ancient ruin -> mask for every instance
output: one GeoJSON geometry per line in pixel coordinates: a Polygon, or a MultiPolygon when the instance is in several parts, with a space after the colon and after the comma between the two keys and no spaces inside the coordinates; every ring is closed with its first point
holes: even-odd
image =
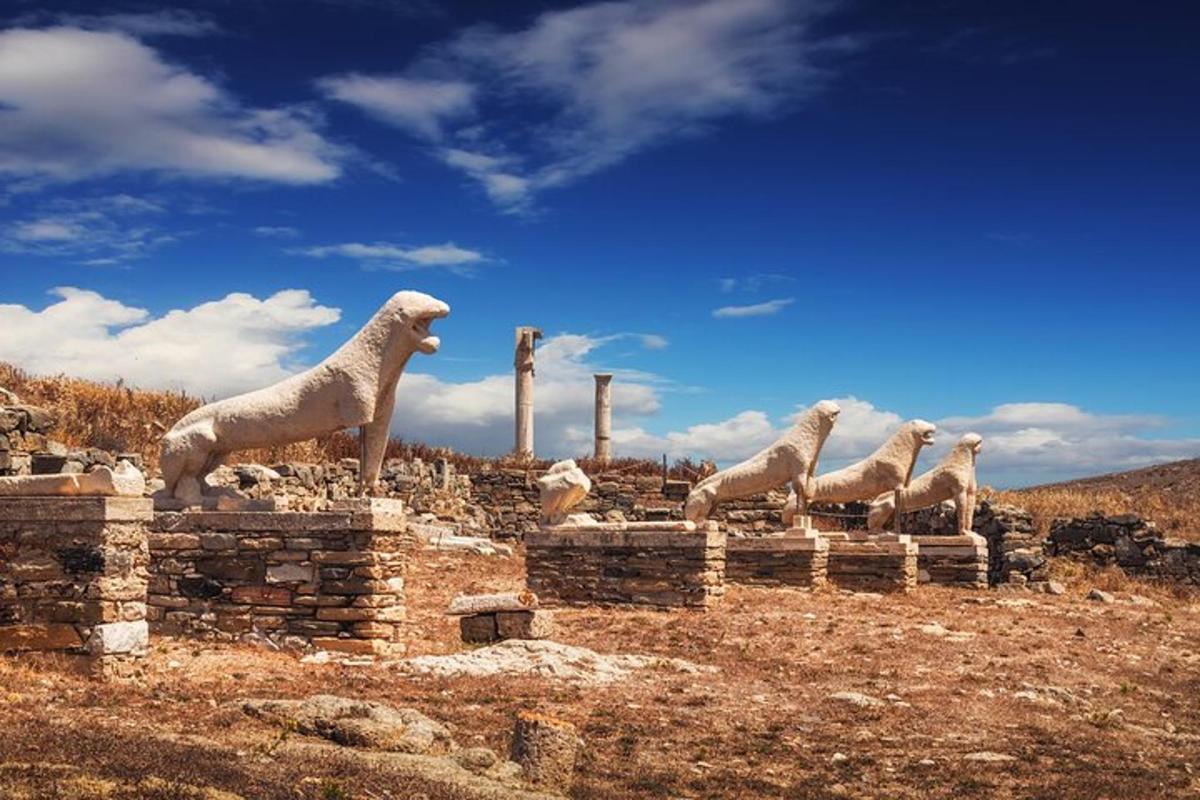
{"type": "Polygon", "coordinates": [[[612,392],[611,384],[613,375],[605,374],[594,374],[595,386],[594,432],[594,458],[601,464],[606,464],[612,459],[612,447],[611,436],[612,414],[611,402],[612,392]]]}
{"type": "Polygon", "coordinates": [[[127,461],[121,460],[114,469],[101,465],[88,472],[7,476],[0,477],[0,497],[114,497],[118,496],[141,497],[147,486],[142,472],[127,461]]]}
{"type": "Polygon", "coordinates": [[[831,400],[823,400],[801,414],[787,434],[773,444],[741,463],[713,475],[700,482],[688,495],[684,513],[688,520],[698,522],[706,520],[715,505],[723,501],[755,494],[786,485],[791,486],[795,498],[788,501],[794,513],[804,514],[812,491],[812,482],[820,451],[840,412],[838,405],[831,400]]]}
{"type": "Polygon", "coordinates": [[[880,531],[893,522],[896,514],[926,508],[951,499],[955,504],[959,536],[974,536],[972,528],[977,492],[975,473],[976,458],[982,447],[982,437],[973,433],[966,433],[936,467],[913,480],[907,486],[891,492],[883,492],[871,502],[868,520],[868,530],[880,531]]]}
{"type": "Polygon", "coordinates": [[[184,416],[163,436],[160,462],[165,484],[164,497],[176,499],[183,507],[202,504],[204,480],[232,451],[297,442],[360,425],[361,449],[360,495],[369,493],[376,484],[389,433],[397,382],[413,353],[436,353],[441,341],[429,332],[432,321],[448,316],[450,306],[424,293],[404,291],[396,293],[348,342],[316,366],[269,387],[208,404],[184,416]]]}
{"type": "Polygon", "coordinates": [[[541,330],[533,327],[521,326],[515,329],[514,369],[515,373],[515,434],[514,453],[521,457],[532,458],[534,451],[534,358],[536,342],[542,338],[541,330]]]}

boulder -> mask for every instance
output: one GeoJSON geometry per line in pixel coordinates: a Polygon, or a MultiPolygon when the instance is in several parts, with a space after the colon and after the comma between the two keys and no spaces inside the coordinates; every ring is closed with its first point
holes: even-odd
{"type": "Polygon", "coordinates": [[[356,700],[330,695],[315,695],[303,700],[250,699],[241,704],[245,714],[280,725],[294,727],[299,733],[322,737],[346,746],[415,754],[441,754],[457,749],[448,729],[413,709],[392,707],[377,702],[356,700]]]}

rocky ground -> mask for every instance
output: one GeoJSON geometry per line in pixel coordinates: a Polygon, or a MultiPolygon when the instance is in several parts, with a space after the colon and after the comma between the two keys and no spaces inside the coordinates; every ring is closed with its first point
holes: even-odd
{"type": "Polygon", "coordinates": [[[254,647],[157,640],[140,684],[107,686],[70,674],[48,658],[0,659],[0,781],[6,797],[167,798],[448,798],[481,796],[479,786],[451,786],[362,749],[327,742],[307,727],[244,711],[245,701],[331,695],[417,710],[448,729],[459,747],[486,761],[482,747],[505,755],[516,711],[535,710],[575,724],[586,742],[572,796],[582,798],[662,797],[1095,798],[1193,797],[1200,795],[1200,605],[1164,590],[1102,574],[1064,573],[1065,595],[927,588],[905,597],[733,587],[718,608],[705,613],[596,608],[556,612],[559,648],[502,647],[495,655],[459,644],[456,625],[441,614],[455,593],[512,590],[521,586],[522,561],[457,553],[426,553],[408,581],[413,657],[470,654],[449,664],[503,662],[503,671],[419,669],[422,662],[362,665],[302,663],[295,656],[254,647]],[[1096,585],[1108,590],[1110,602],[1085,596],[1096,585]],[[585,651],[649,658],[603,660],[585,651]]]}

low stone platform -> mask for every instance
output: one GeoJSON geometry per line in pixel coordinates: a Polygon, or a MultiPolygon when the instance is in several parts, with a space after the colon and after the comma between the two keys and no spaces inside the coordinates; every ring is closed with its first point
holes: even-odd
{"type": "Polygon", "coordinates": [[[918,573],[918,547],[907,534],[867,534],[853,531],[846,540],[832,540],[829,544],[828,579],[840,587],[860,591],[908,591],[916,588],[918,573]]]}
{"type": "Polygon", "coordinates": [[[329,510],[320,512],[243,512],[195,511],[155,513],[149,537],[150,563],[149,619],[154,632],[228,639],[255,632],[284,644],[310,644],[320,649],[357,654],[398,654],[404,651],[399,623],[405,619],[404,582],[408,554],[416,545],[408,533],[404,505],[398,500],[366,498],[333,502],[329,510]]]}
{"type": "Polygon", "coordinates": [[[151,500],[134,497],[0,497],[0,651],[60,651],[77,658],[82,666],[99,675],[120,676],[130,671],[148,644],[146,595],[148,554],[146,527],[152,516],[151,500]]]}
{"type": "Polygon", "coordinates": [[[829,542],[811,529],[794,529],[781,535],[758,537],[731,537],[726,540],[726,578],[729,582],[751,585],[817,588],[826,584],[829,553],[829,542]]]}
{"type": "Polygon", "coordinates": [[[689,522],[599,524],[587,527],[557,526],[543,529],[525,536],[527,585],[544,603],[577,605],[610,604],[704,608],[716,602],[724,593],[726,537],[713,523],[698,530],[689,522]]]}
{"type": "Polygon", "coordinates": [[[918,582],[986,589],[988,585],[988,543],[981,537],[957,536],[915,535],[911,538],[918,547],[918,582]]]}

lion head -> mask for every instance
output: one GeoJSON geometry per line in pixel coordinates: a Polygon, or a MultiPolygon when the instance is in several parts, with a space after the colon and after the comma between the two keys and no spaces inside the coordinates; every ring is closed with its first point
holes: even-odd
{"type": "Polygon", "coordinates": [[[819,431],[823,437],[829,434],[837,420],[841,410],[840,406],[833,400],[822,400],[815,404],[812,409],[817,418],[819,431]]]}
{"type": "Polygon", "coordinates": [[[921,419],[914,419],[904,424],[903,428],[913,437],[913,442],[917,447],[934,445],[935,441],[936,425],[921,419]]]}
{"type": "Polygon", "coordinates": [[[430,327],[433,321],[448,316],[450,308],[447,304],[429,295],[414,291],[402,291],[394,294],[387,304],[394,322],[413,349],[425,354],[431,354],[437,351],[440,345],[440,338],[430,334],[430,327]]]}
{"type": "Polygon", "coordinates": [[[966,433],[960,439],[957,446],[963,449],[968,450],[973,454],[977,454],[981,452],[983,439],[981,436],[975,433],[966,433]]]}

